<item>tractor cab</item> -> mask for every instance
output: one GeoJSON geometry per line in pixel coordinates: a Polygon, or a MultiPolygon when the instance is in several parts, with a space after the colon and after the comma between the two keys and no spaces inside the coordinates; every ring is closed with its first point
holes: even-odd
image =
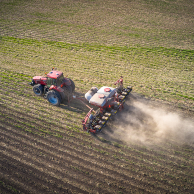
{"type": "Polygon", "coordinates": [[[49,89],[52,85],[56,85],[54,86],[58,85],[56,84],[56,82],[57,84],[56,79],[51,78],[47,77],[47,86],[49,89]]]}
{"type": "Polygon", "coordinates": [[[71,83],[69,79],[68,78],[64,78],[63,73],[59,71],[52,71],[48,73],[47,76],[47,87],[49,87],[49,89],[52,85],[56,86],[60,86],[62,87],[64,85],[71,85],[71,83]]]}
{"type": "Polygon", "coordinates": [[[59,78],[63,78],[61,79],[65,78],[63,77],[63,73],[59,71],[52,71],[48,73],[47,76],[47,86],[50,87],[53,85],[55,86],[60,85],[59,82],[59,80],[62,80],[59,78]]]}

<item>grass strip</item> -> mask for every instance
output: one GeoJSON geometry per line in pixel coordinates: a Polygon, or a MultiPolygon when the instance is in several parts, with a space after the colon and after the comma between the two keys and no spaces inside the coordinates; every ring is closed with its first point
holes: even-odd
{"type": "Polygon", "coordinates": [[[3,41],[21,44],[30,46],[31,45],[41,46],[45,44],[56,47],[63,48],[70,50],[79,50],[83,49],[89,51],[107,51],[110,53],[115,54],[118,52],[122,52],[126,54],[132,52],[137,51],[135,52],[144,54],[147,53],[151,53],[159,55],[164,55],[168,57],[176,57],[186,59],[189,61],[193,61],[194,59],[194,50],[182,49],[173,48],[157,47],[149,48],[137,46],[138,47],[132,47],[122,46],[124,47],[118,46],[111,46],[95,44],[83,43],[78,44],[72,43],[73,44],[62,42],[54,41],[42,40],[40,41],[35,39],[23,38],[18,38],[6,36],[0,36],[0,40],[3,41]]]}

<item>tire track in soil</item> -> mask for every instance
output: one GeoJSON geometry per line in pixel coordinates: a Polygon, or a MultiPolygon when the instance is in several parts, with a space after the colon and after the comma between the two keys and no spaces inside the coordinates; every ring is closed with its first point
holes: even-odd
{"type": "MultiPolygon", "coordinates": [[[[30,152],[34,151],[36,153],[41,151],[42,154],[48,156],[47,160],[45,159],[47,162],[53,158],[55,158],[56,161],[49,161],[51,162],[56,164],[56,165],[60,164],[60,167],[64,167],[70,169],[70,171],[72,171],[71,167],[73,163],[74,168],[75,167],[78,166],[79,169],[83,172],[88,172],[88,168],[91,163],[87,161],[84,163],[86,163],[84,167],[82,166],[80,166],[79,157],[78,159],[75,157],[71,158],[66,154],[65,158],[64,156],[63,158],[64,154],[60,153],[57,155],[50,152],[45,152],[43,147],[43,149],[41,149],[39,144],[38,146],[37,144],[38,148],[32,148],[32,147],[27,151],[25,152],[29,153],[34,154],[30,152]],[[76,164],[75,160],[79,160],[78,161],[76,164]],[[69,160],[66,159],[68,156],[69,160]],[[65,165],[64,163],[65,161],[65,165]]],[[[113,178],[108,176],[109,175],[105,175],[93,170],[94,169],[90,169],[89,174],[90,178],[95,182],[97,181],[101,184],[105,183],[100,180],[108,180],[113,182],[120,187],[125,188],[127,183],[128,185],[129,183],[128,181],[123,182],[123,180],[115,179],[114,175],[113,178]],[[118,184],[119,181],[119,186],[118,184]]],[[[16,143],[16,139],[11,137],[12,136],[7,136],[7,140],[8,138],[10,139],[16,143]]],[[[23,142],[22,141],[22,145],[26,148],[26,147],[30,145],[23,142]]],[[[16,147],[19,147],[21,141],[18,140],[18,145],[17,143],[16,147]]],[[[131,185],[130,188],[132,187],[133,190],[138,188],[131,185]]],[[[145,192],[147,192],[146,191],[139,188],[138,187],[139,192],[140,190],[145,192]]],[[[38,155],[37,154],[36,159],[38,156],[41,160],[43,158],[38,155]]],[[[4,137],[6,136],[5,134],[2,134],[2,136],[4,135],[4,137]]],[[[78,174],[80,173],[76,171],[77,175],[78,174]]],[[[113,184],[111,187],[115,187],[113,184]]],[[[55,153],[55,150],[52,151],[55,153]]],[[[24,148],[20,148],[20,149],[24,149],[24,148]]],[[[51,150],[51,148],[48,149],[51,150]]],[[[75,173],[74,170],[73,173],[75,173]]],[[[104,185],[107,186],[107,185],[108,184],[104,185]]],[[[102,193],[104,193],[103,191],[102,193]]],[[[99,170],[100,172],[100,169],[99,170]]]]}
{"type": "MultiPolygon", "coordinates": [[[[161,168],[156,170],[159,171],[161,171],[159,170],[164,171],[164,168],[162,167],[160,167],[161,168]]],[[[141,171],[143,171],[144,170],[145,172],[145,168],[141,168],[141,171]]],[[[128,164],[127,162],[123,162],[123,163],[128,164]]],[[[135,162],[138,162],[138,160],[136,158],[137,161],[135,162]]],[[[137,167],[139,168],[139,166],[137,167]]],[[[155,172],[157,173],[159,172],[155,172]]],[[[84,149],[84,148],[83,147],[83,149],[84,149]]],[[[97,154],[98,154],[98,153],[97,152],[97,154]]],[[[122,167],[122,169],[123,169],[123,168],[122,167]]],[[[152,179],[153,179],[153,178],[152,177],[152,179]]],[[[158,168],[159,168],[159,167],[158,167],[158,168]]],[[[140,169],[139,169],[139,170],[140,170],[140,169]]]]}
{"type": "MultiPolygon", "coordinates": [[[[20,186],[19,190],[25,188],[25,186],[27,186],[31,185],[31,190],[35,190],[32,188],[36,187],[38,192],[39,192],[41,187],[42,187],[41,192],[46,193],[52,189],[58,191],[59,193],[63,192],[67,193],[71,193],[71,191],[82,193],[89,193],[68,183],[61,180],[61,178],[57,178],[35,168],[37,166],[33,167],[29,159],[28,164],[27,164],[21,161],[21,158],[24,158],[21,154],[15,153],[17,159],[13,158],[14,155],[9,156],[5,154],[1,153],[4,159],[0,159],[0,163],[1,163],[3,167],[1,169],[3,173],[4,174],[2,175],[7,174],[9,178],[10,176],[17,181],[20,180],[20,182],[24,184],[24,187],[20,186]],[[38,184],[36,186],[36,184],[38,180],[38,184]],[[46,190],[45,192],[46,188],[48,188],[47,191],[46,190]]],[[[14,151],[10,150],[9,150],[11,154],[14,151]]],[[[37,193],[36,190],[32,193],[37,193]]],[[[30,191],[28,190],[27,194],[30,191]]]]}
{"type": "MultiPolygon", "coordinates": [[[[144,183],[143,183],[141,180],[139,184],[143,185],[141,184],[145,185],[144,184],[146,185],[147,184],[148,187],[148,183],[144,183]]],[[[163,190],[159,187],[156,187],[161,190],[163,190]]],[[[126,180],[130,178],[126,177],[126,180]]],[[[85,171],[89,169],[84,169],[85,171]]],[[[136,183],[138,181],[136,178],[136,183]]],[[[152,185],[149,187],[154,187],[152,185]]],[[[134,174],[133,172],[134,176],[137,176],[134,174]]],[[[62,155],[61,153],[60,155],[62,155]]],[[[40,145],[39,144],[39,146],[40,146],[40,145]]],[[[43,149],[44,149],[44,148],[43,147],[43,149]]],[[[54,149],[54,151],[55,151],[55,150],[54,149]]],[[[76,158],[75,157],[75,159],[76,159],[76,158]]],[[[117,176],[118,176],[118,175],[117,174],[117,176]]],[[[134,180],[134,179],[133,178],[133,180],[134,180]]]]}

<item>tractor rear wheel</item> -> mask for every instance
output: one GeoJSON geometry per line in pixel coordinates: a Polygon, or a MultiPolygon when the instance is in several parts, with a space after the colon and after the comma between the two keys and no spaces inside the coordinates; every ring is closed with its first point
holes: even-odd
{"type": "Polygon", "coordinates": [[[65,97],[66,100],[70,100],[72,97],[72,87],[70,86],[65,86],[63,87],[64,91],[65,97]]]}
{"type": "Polygon", "coordinates": [[[69,79],[71,83],[71,87],[72,91],[70,92],[74,92],[75,88],[75,86],[74,82],[70,79],[69,79]]]}
{"type": "Polygon", "coordinates": [[[51,104],[55,106],[59,106],[62,100],[60,95],[59,92],[58,92],[54,90],[49,90],[51,91],[48,91],[47,95],[47,99],[51,104]]]}
{"type": "Polygon", "coordinates": [[[44,92],[44,86],[40,84],[36,84],[38,85],[34,85],[33,89],[34,93],[38,96],[42,96],[44,92]]]}

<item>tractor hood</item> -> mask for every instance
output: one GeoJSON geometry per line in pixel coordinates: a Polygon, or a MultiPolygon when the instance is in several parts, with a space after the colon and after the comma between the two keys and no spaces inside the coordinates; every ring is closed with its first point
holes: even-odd
{"type": "Polygon", "coordinates": [[[34,75],[33,80],[36,81],[46,80],[46,77],[40,76],[35,76],[34,75]]]}
{"type": "Polygon", "coordinates": [[[32,81],[29,83],[32,87],[33,86],[36,84],[46,85],[47,78],[42,76],[37,76],[33,77],[32,81]]]}

